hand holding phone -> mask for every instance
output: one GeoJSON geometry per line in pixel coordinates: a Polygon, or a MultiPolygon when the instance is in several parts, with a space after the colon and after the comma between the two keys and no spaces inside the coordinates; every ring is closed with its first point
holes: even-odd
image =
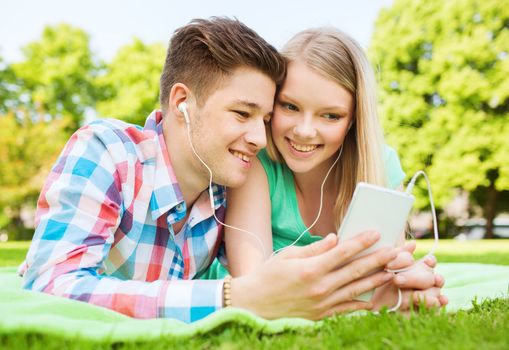
{"type": "MultiPolygon", "coordinates": [[[[387,189],[386,188],[365,183],[359,182],[356,187],[350,204],[344,219],[338,231],[339,242],[349,239],[365,231],[376,231],[380,233],[381,237],[379,241],[369,248],[355,256],[352,260],[354,260],[384,247],[394,247],[404,231],[405,225],[410,211],[415,200],[414,196],[403,192],[387,189]]],[[[374,291],[370,291],[359,296],[357,300],[369,301],[374,291]]]]}

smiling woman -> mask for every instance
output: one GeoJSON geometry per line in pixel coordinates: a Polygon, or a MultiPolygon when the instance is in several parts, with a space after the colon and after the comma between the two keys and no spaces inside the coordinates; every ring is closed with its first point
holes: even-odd
{"type": "MultiPolygon", "coordinates": [[[[357,183],[363,182],[395,188],[400,186],[404,177],[397,154],[385,144],[381,127],[376,112],[375,79],[371,66],[362,49],[350,36],[333,28],[317,28],[303,31],[294,36],[281,51],[288,63],[286,78],[276,97],[274,113],[268,128],[267,148],[259,153],[243,187],[231,189],[228,194],[229,202],[226,223],[253,233],[253,238],[228,227],[225,232],[229,271],[235,277],[266,269],[263,262],[269,257],[265,252],[275,250],[285,256],[287,246],[323,244],[337,237],[327,233],[336,232],[347,210],[357,183]],[[263,250],[254,238],[264,243],[263,250]]],[[[384,306],[393,307],[398,299],[398,288],[403,289],[403,310],[411,306],[406,301],[417,303],[421,295],[425,295],[429,306],[444,306],[448,300],[440,294],[444,279],[432,271],[436,263],[432,258],[394,279],[392,275],[384,275],[383,268],[373,275],[347,272],[354,266],[366,266],[374,256],[367,256],[336,267],[334,277],[319,278],[328,272],[326,264],[311,273],[304,268],[302,279],[311,274],[315,280],[307,283],[319,292],[325,315],[335,312],[347,312],[384,306]],[[359,302],[356,297],[369,289],[379,287],[370,303],[359,302]]],[[[413,264],[413,245],[406,245],[399,254],[395,253],[388,268],[403,269],[413,264]]],[[[347,240],[337,245],[340,250],[352,241],[347,240]]],[[[235,289],[232,283],[232,303],[235,307],[235,289]]],[[[390,250],[379,250],[374,254],[390,254],[390,250]]],[[[270,316],[275,309],[263,311],[270,316]]],[[[283,291],[282,296],[294,291],[283,291]]]]}

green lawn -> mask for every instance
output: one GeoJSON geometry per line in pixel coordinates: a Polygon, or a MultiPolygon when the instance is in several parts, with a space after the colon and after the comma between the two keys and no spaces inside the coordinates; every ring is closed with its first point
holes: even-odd
{"type": "MultiPolygon", "coordinates": [[[[326,320],[324,326],[318,331],[309,331],[289,332],[278,335],[265,335],[247,327],[230,324],[205,335],[188,339],[163,338],[157,341],[117,343],[106,342],[100,343],[84,339],[69,339],[26,332],[3,334],[0,329],[0,349],[138,349],[210,349],[214,348],[229,349],[326,349],[333,348],[370,349],[487,349],[509,349],[509,333],[506,328],[509,323],[509,300],[498,299],[475,304],[471,311],[461,311],[455,314],[437,314],[424,310],[415,313],[409,317],[397,314],[370,315],[361,317],[336,317],[326,320]]],[[[476,241],[458,242],[444,239],[436,253],[438,260],[445,262],[477,262],[509,265],[509,240],[476,241]]],[[[29,243],[23,242],[0,243],[0,266],[13,266],[23,261],[29,243]]],[[[421,256],[427,252],[432,245],[432,241],[418,241],[417,255],[421,256]]]]}

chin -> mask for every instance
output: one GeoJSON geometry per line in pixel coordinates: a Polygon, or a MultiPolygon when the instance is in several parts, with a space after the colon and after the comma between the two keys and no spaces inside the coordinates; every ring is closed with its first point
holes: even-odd
{"type": "Polygon", "coordinates": [[[246,181],[247,180],[247,176],[239,174],[236,176],[232,176],[232,174],[229,174],[226,176],[217,177],[214,181],[215,183],[228,187],[234,188],[242,186],[246,181]]]}
{"type": "Polygon", "coordinates": [[[313,169],[314,168],[314,164],[312,164],[304,162],[297,162],[293,160],[289,161],[291,162],[286,162],[287,165],[290,170],[295,173],[306,173],[313,169]]]}

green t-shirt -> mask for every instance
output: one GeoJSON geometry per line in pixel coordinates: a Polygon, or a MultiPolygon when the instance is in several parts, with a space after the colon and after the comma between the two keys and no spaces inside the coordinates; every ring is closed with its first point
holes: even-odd
{"type": "MultiPolygon", "coordinates": [[[[273,241],[274,251],[287,246],[294,242],[301,233],[305,231],[307,227],[303,221],[299,211],[293,174],[291,170],[285,165],[274,161],[270,159],[265,149],[260,152],[258,156],[267,174],[270,192],[271,208],[271,217],[273,241]]],[[[386,170],[389,187],[395,189],[401,184],[405,177],[396,152],[391,147],[385,146],[384,165],[386,170]]],[[[305,245],[320,240],[322,236],[315,236],[306,231],[295,245],[305,245]]]]}
{"type": "MultiPolygon", "coordinates": [[[[306,230],[307,226],[305,225],[299,212],[294,180],[292,171],[284,164],[271,160],[264,148],[258,155],[267,175],[269,185],[271,205],[271,215],[273,246],[275,250],[285,247],[293,243],[302,232],[306,230]]],[[[398,187],[405,178],[405,174],[402,169],[397,152],[388,146],[385,146],[384,165],[386,170],[388,186],[394,189],[398,187]]],[[[214,279],[224,277],[227,273],[226,269],[216,259],[209,269],[201,278],[214,279]]],[[[295,245],[301,246],[323,239],[321,236],[315,236],[306,231],[295,245]]]]}

